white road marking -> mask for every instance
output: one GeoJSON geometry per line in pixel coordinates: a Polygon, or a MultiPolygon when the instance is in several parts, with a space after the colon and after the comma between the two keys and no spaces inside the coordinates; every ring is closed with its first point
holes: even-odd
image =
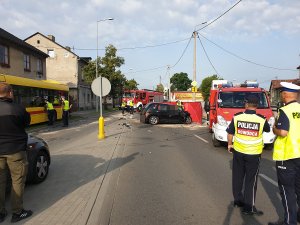
{"type": "Polygon", "coordinates": [[[267,176],[263,174],[260,174],[258,175],[268,181],[275,186],[278,187],[278,183],[267,176]]]}
{"type": "Polygon", "coordinates": [[[150,130],[146,130],[151,133],[153,132],[150,130]]]}
{"type": "Polygon", "coordinates": [[[195,137],[201,140],[206,143],[210,143],[208,141],[204,139],[197,135],[194,135],[195,137]]]}

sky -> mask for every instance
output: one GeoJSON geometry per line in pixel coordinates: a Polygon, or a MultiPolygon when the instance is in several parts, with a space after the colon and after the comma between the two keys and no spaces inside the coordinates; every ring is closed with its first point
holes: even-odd
{"type": "Polygon", "coordinates": [[[118,50],[117,55],[124,58],[125,63],[120,69],[127,79],[135,79],[139,84],[140,89],[144,88],[153,89],[161,82],[164,86],[168,85],[169,77],[176,73],[185,72],[192,81],[195,75],[198,86],[204,78],[216,74],[226,80],[237,82],[243,82],[247,80],[257,80],[261,87],[269,89],[270,81],[274,79],[292,79],[299,78],[299,72],[296,68],[300,65],[300,0],[158,0],[45,0],[41,1],[35,0],[0,0],[0,27],[21,39],[25,39],[38,31],[45,35],[54,35],[57,43],[63,46],[70,46],[77,56],[96,58],[97,54],[97,26],[98,28],[98,56],[105,56],[105,47],[112,43],[118,50]],[[196,45],[191,38],[194,30],[199,30],[196,45]],[[194,74],[194,52],[196,48],[196,74],[194,74]],[[115,20],[104,20],[111,17],[115,20]]]}

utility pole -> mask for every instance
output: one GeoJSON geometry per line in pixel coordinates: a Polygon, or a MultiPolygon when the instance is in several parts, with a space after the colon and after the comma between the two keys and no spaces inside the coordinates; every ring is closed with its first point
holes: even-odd
{"type": "Polygon", "coordinates": [[[168,100],[171,101],[171,91],[170,76],[170,65],[167,65],[168,80],[168,100]]]}
{"type": "MultiPolygon", "coordinates": [[[[196,30],[193,32],[194,40],[194,64],[193,77],[193,81],[196,81],[196,42],[197,34],[198,34],[196,30]]],[[[193,100],[195,103],[196,97],[196,93],[194,92],[192,94],[193,100]]]]}

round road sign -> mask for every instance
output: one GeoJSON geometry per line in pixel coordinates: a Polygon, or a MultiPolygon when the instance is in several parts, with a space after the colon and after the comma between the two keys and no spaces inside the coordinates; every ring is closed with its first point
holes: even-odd
{"type": "Polygon", "coordinates": [[[92,90],[95,95],[100,96],[101,94],[101,78],[102,78],[102,97],[108,95],[111,89],[111,85],[109,80],[107,78],[103,77],[98,77],[99,78],[94,79],[91,86],[92,90]]]}

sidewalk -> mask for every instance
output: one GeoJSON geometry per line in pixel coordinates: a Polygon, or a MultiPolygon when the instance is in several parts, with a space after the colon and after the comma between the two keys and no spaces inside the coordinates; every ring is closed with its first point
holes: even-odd
{"type": "MultiPolygon", "coordinates": [[[[105,130],[106,138],[102,140],[96,140],[98,130],[94,131],[95,121],[90,123],[90,131],[92,126],[92,133],[85,134],[84,138],[72,140],[52,155],[52,163],[50,167],[50,176],[43,183],[36,185],[30,185],[25,188],[25,192],[24,201],[25,207],[34,211],[33,216],[15,224],[38,225],[84,225],[88,224],[95,225],[101,224],[100,212],[107,192],[111,191],[109,184],[112,178],[119,170],[123,163],[123,152],[125,144],[125,138],[130,128],[123,125],[127,120],[122,119],[121,113],[118,112],[106,114],[105,119],[105,130]],[[60,174],[56,173],[60,170],[60,174]]],[[[96,113],[92,111],[81,111],[72,115],[79,116],[83,118],[98,117],[96,113]]],[[[58,130],[38,135],[44,138],[48,137],[51,138],[52,133],[59,132],[64,134],[68,130],[58,130]]],[[[84,133],[85,130],[79,126],[72,127],[72,121],[70,121],[69,133],[73,128],[75,133],[80,128],[84,133]]],[[[11,212],[2,224],[10,224],[11,212]]],[[[10,210],[10,201],[6,201],[7,207],[10,210]]],[[[88,127],[85,123],[82,127],[88,127]]]]}

